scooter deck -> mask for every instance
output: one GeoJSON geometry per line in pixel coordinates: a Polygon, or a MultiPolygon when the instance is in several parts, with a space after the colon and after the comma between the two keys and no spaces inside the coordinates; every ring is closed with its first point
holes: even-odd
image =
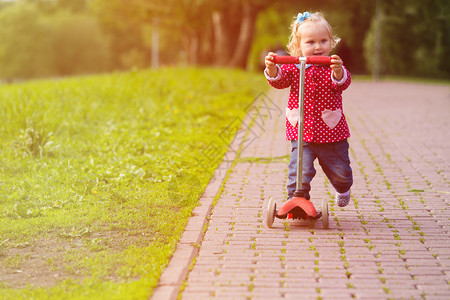
{"type": "Polygon", "coordinates": [[[275,217],[281,219],[314,219],[312,220],[318,219],[322,216],[322,212],[317,212],[312,202],[302,197],[294,197],[288,201],[276,212],[275,217]]]}

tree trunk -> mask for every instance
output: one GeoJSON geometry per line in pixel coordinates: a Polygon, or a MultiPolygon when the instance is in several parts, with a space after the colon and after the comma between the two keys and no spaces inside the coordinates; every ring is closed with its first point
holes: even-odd
{"type": "Polygon", "coordinates": [[[235,50],[234,49],[233,55],[230,61],[229,66],[234,67],[245,69],[247,65],[248,56],[250,51],[253,40],[255,28],[256,19],[258,14],[258,9],[249,2],[244,2],[243,5],[242,17],[240,29],[235,50]]]}
{"type": "Polygon", "coordinates": [[[214,56],[215,60],[214,64],[216,65],[223,66],[227,65],[229,58],[229,41],[227,41],[227,36],[226,32],[227,32],[224,15],[222,11],[214,11],[212,14],[212,20],[214,35],[214,56]]]}
{"type": "Polygon", "coordinates": [[[224,8],[213,11],[212,16],[212,23],[214,38],[213,44],[214,46],[214,65],[246,69],[247,61],[253,40],[255,28],[256,19],[259,12],[265,6],[257,6],[251,1],[237,1],[232,3],[224,8]]]}
{"type": "Polygon", "coordinates": [[[381,20],[382,16],[381,7],[381,0],[376,0],[376,9],[375,22],[375,26],[374,57],[374,63],[373,72],[372,77],[373,75],[374,80],[378,81],[380,79],[381,69],[381,41],[382,43],[381,34],[381,20]]]}
{"type": "Polygon", "coordinates": [[[196,65],[198,63],[199,53],[199,40],[198,38],[194,33],[189,40],[188,55],[188,63],[192,65],[196,65]]]}

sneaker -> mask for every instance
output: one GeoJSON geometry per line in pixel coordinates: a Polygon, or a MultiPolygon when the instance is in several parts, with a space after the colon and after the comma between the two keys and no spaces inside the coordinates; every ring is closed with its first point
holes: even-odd
{"type": "Polygon", "coordinates": [[[350,201],[350,196],[351,194],[349,189],[347,192],[343,193],[336,192],[335,200],[336,204],[340,207],[344,207],[347,206],[350,201]]]}

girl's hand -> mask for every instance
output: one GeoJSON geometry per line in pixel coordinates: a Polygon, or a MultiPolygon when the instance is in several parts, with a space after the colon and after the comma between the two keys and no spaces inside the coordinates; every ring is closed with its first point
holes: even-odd
{"type": "Polygon", "coordinates": [[[275,63],[273,62],[274,58],[277,54],[272,52],[269,52],[267,56],[265,58],[266,71],[269,76],[272,77],[276,77],[278,72],[278,68],[277,68],[275,63]]]}
{"type": "Polygon", "coordinates": [[[342,79],[344,75],[343,62],[341,58],[337,55],[332,55],[331,58],[331,64],[330,66],[333,71],[333,76],[336,80],[340,80],[342,79]]]}

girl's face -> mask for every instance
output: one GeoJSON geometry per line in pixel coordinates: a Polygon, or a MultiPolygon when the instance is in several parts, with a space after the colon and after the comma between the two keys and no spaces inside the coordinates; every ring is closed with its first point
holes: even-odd
{"type": "Polygon", "coordinates": [[[301,51],[303,56],[328,56],[331,50],[331,42],[329,34],[327,27],[323,24],[318,23],[314,22],[308,22],[302,26],[300,46],[301,51]]]}

